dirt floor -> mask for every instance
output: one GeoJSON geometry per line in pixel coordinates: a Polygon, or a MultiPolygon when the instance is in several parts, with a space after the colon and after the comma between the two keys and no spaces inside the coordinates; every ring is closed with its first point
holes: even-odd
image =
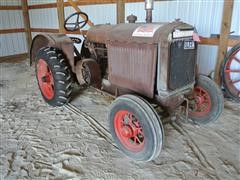
{"type": "Polygon", "coordinates": [[[29,67],[28,62],[21,62],[23,63],[11,64],[4,63],[0,64],[0,165],[0,179],[125,179],[168,179],[172,180],[179,179],[220,179],[225,180],[240,179],[240,105],[229,101],[225,101],[225,109],[223,114],[218,121],[210,125],[204,126],[200,126],[178,122],[169,123],[164,125],[165,135],[165,142],[163,150],[161,154],[156,160],[146,163],[140,163],[129,160],[123,156],[110,140],[105,128],[107,128],[107,113],[111,98],[92,89],[81,91],[72,103],[81,108],[81,114],[77,115],[71,112],[66,108],[54,108],[47,105],[42,99],[36,83],[34,69],[29,67]],[[103,125],[102,129],[87,122],[96,119],[103,125]]]}

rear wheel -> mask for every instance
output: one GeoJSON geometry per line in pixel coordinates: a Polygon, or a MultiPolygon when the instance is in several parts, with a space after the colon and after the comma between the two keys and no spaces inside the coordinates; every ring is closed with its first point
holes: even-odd
{"type": "Polygon", "coordinates": [[[224,60],[224,65],[222,70],[223,70],[222,74],[223,78],[223,84],[226,91],[226,95],[230,97],[236,101],[236,102],[240,102],[240,44],[237,45],[231,49],[227,55],[224,60]]]}
{"type": "Polygon", "coordinates": [[[151,105],[147,102],[138,97],[131,95],[125,95],[116,99],[111,106],[109,114],[110,131],[115,142],[120,149],[128,158],[139,161],[149,161],[157,157],[160,153],[162,148],[163,142],[163,138],[164,134],[161,122],[154,109],[150,107],[151,105]]]}
{"type": "Polygon", "coordinates": [[[59,50],[55,48],[49,47],[45,47],[40,49],[37,55],[36,66],[36,75],[39,87],[39,88],[44,99],[47,103],[53,106],[61,106],[68,102],[69,99],[72,91],[72,73],[70,68],[67,62],[64,57],[63,53],[59,50]]]}
{"type": "Polygon", "coordinates": [[[206,124],[210,122],[212,122],[218,119],[221,114],[223,110],[224,103],[223,96],[221,91],[215,82],[205,76],[199,76],[197,80],[197,82],[194,88],[193,94],[192,94],[188,97],[189,101],[189,116],[195,123],[200,124],[206,124]]]}

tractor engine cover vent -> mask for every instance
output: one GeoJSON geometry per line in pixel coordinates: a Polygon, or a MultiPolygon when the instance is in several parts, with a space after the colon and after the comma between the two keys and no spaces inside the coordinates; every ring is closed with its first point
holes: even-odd
{"type": "Polygon", "coordinates": [[[125,88],[133,90],[146,96],[152,98],[153,96],[156,70],[157,50],[157,46],[152,44],[128,44],[116,42],[113,42],[108,45],[109,65],[109,71],[110,76],[109,79],[112,84],[125,88]]]}

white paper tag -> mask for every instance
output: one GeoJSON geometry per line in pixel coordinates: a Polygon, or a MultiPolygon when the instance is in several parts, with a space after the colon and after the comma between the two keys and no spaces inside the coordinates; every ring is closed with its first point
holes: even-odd
{"type": "Polygon", "coordinates": [[[192,37],[194,32],[193,30],[188,31],[184,31],[176,30],[173,32],[173,38],[179,38],[188,37],[192,37]]]}
{"type": "Polygon", "coordinates": [[[150,24],[145,24],[147,25],[138,26],[140,27],[136,28],[132,35],[134,37],[153,37],[155,33],[162,25],[150,24]]]}

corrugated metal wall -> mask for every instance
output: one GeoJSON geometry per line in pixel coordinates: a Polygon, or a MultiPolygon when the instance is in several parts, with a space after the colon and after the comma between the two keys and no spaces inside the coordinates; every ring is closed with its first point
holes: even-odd
{"type": "MultiPolygon", "coordinates": [[[[1,34],[0,37],[0,56],[5,56],[19,54],[25,53],[27,52],[27,48],[26,39],[25,33],[15,33],[13,34],[1,34]]],[[[20,28],[24,28],[22,12],[21,10],[11,10],[5,11],[7,10],[1,10],[0,13],[0,29],[20,28]]],[[[9,5],[21,5],[21,1],[17,0],[10,0],[12,1],[6,0],[0,0],[0,6],[9,5]]]]}
{"type": "MultiPolygon", "coordinates": [[[[172,21],[178,18],[188,23],[195,25],[198,31],[201,36],[210,36],[210,34],[219,34],[220,32],[223,4],[224,0],[177,0],[175,1],[171,1],[155,2],[155,7],[153,13],[153,20],[163,22],[172,21]]],[[[96,24],[110,23],[115,25],[116,21],[116,4],[108,4],[106,5],[98,5],[80,6],[81,10],[87,13],[92,21],[96,24]]],[[[36,9],[30,10],[30,19],[32,28],[58,28],[57,12],[57,8],[52,8],[48,9],[36,9]]],[[[217,47],[201,45],[199,48],[198,59],[201,73],[209,74],[214,69],[217,51],[217,47]]],[[[125,9],[126,15],[134,14],[138,16],[138,21],[142,23],[145,19],[144,3],[127,3],[125,9]]],[[[4,54],[9,54],[26,51],[26,43],[21,46],[15,41],[16,37],[11,37],[13,35],[4,35],[5,42],[8,44],[14,43],[14,50],[5,47],[4,54]]],[[[240,24],[239,20],[240,14],[240,0],[235,0],[233,15],[232,26],[231,30],[236,32],[234,34],[240,35],[240,24]]],[[[22,22],[21,15],[18,11],[12,11],[6,15],[1,16],[2,19],[12,19],[18,22],[22,22]]],[[[29,5],[48,3],[53,3],[57,0],[28,0],[29,5]]],[[[1,0],[1,3],[5,5],[16,5],[20,3],[17,0],[13,1],[1,0]]],[[[75,10],[71,7],[65,7],[65,14],[66,17],[75,10]]],[[[22,42],[25,37],[24,33],[18,33],[17,38],[22,42]]],[[[16,23],[11,23],[7,25],[3,24],[5,28],[14,27],[16,23]]],[[[32,33],[33,37],[38,33],[32,33]]],[[[18,26],[23,27],[22,23],[18,26]]]]}

